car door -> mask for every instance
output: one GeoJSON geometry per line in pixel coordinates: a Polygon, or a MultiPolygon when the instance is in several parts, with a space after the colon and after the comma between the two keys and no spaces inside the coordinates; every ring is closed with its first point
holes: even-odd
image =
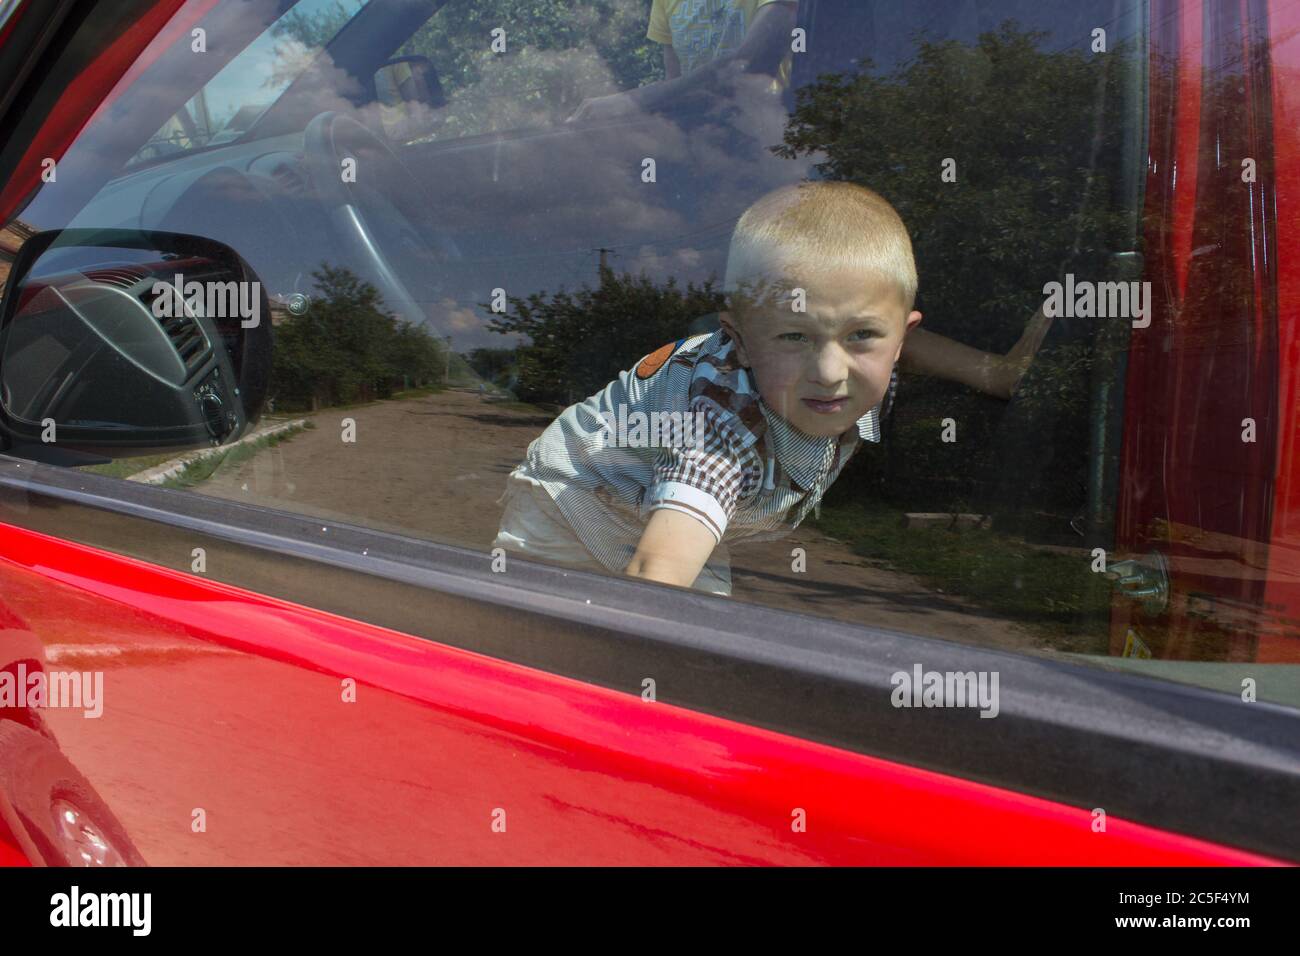
{"type": "MultiPolygon", "coordinates": [[[[714,287],[736,215],[773,186],[820,177],[873,185],[898,208],[914,235],[927,325],[992,357],[1011,350],[1053,282],[1168,281],[1162,241],[1186,235],[1211,194],[1167,192],[1165,163],[1231,107],[1176,108],[1168,75],[1195,84],[1185,52],[1169,53],[1170,23],[1217,55],[1249,33],[1270,56],[1249,82],[1274,84],[1273,110],[1291,108],[1295,48],[1274,5],[1109,2],[1052,11],[1010,0],[918,4],[801,2],[775,134],[725,96],[688,123],[649,114],[610,127],[508,131],[480,143],[436,139],[396,153],[434,183],[428,209],[400,211],[402,196],[347,192],[371,227],[393,208],[439,250],[436,297],[409,296],[423,316],[385,316],[360,275],[376,274],[300,162],[309,137],[239,74],[275,77],[272,94],[296,96],[295,78],[334,76],[314,104],[367,116],[356,62],[383,63],[408,38],[387,36],[358,62],[356,48],[387,12],[418,33],[438,4],[350,3],[341,25],[320,2],[169,1],[77,7],[58,23],[43,6],[21,4],[14,26],[50,34],[4,118],[5,316],[25,315],[35,242],[55,230],[131,230],[165,243],[175,232],[232,249],[264,286],[275,346],[268,405],[228,438],[153,448],[18,440],[9,390],[0,468],[0,674],[0,786],[0,862],[43,864],[1248,864],[1300,859],[1293,813],[1300,782],[1291,636],[1240,645],[1242,671],[1160,669],[1163,657],[1213,665],[1220,656],[1173,653],[1147,638],[1142,573],[1113,566],[1148,553],[1133,516],[1183,479],[1144,445],[1196,456],[1205,406],[1180,404],[1207,357],[1177,343],[1196,314],[1158,303],[1149,329],[1139,316],[1058,315],[1009,402],[930,376],[904,375],[880,448],[864,448],[810,522],[785,539],[734,547],[731,599],[502,554],[492,548],[506,476],[555,413],[724,304],[714,287]],[[1155,653],[1126,658],[1111,636],[1121,618],[1155,653]],[[1174,364],[1156,364],[1152,328],[1172,333],[1174,364]],[[636,157],[664,148],[654,181],[636,157]]],[[[1264,130],[1247,198],[1295,186],[1264,130]]],[[[1258,482],[1275,456],[1215,487],[1223,498],[1273,492],[1258,482]]],[[[1283,336],[1288,312],[1262,293],[1242,316],[1283,336]]],[[[1199,253],[1265,282],[1241,243],[1199,253]]],[[[1274,398],[1260,442],[1283,443],[1292,408],[1274,398]]],[[[1206,524],[1193,507],[1181,523],[1270,543],[1262,529],[1206,524]]],[[[11,331],[0,354],[0,379],[18,382],[11,331]]],[[[542,11],[514,3],[502,15],[535,27],[542,11]]],[[[1213,372],[1280,389],[1230,363],[1213,372]]],[[[397,267],[394,289],[420,283],[397,267]]],[[[584,36],[563,50],[604,49],[584,36]]],[[[561,6],[580,25],[587,4],[561,6]]]]}

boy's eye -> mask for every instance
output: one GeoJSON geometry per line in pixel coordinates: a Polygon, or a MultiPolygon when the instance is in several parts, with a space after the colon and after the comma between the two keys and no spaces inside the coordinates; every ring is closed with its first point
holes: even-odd
{"type": "Polygon", "coordinates": [[[881,333],[877,330],[873,328],[864,328],[854,331],[850,336],[850,340],[857,341],[866,341],[875,338],[881,337],[881,333]]]}
{"type": "Polygon", "coordinates": [[[796,332],[788,332],[778,335],[778,339],[785,341],[798,342],[803,341],[807,341],[807,337],[804,333],[796,332]]]}

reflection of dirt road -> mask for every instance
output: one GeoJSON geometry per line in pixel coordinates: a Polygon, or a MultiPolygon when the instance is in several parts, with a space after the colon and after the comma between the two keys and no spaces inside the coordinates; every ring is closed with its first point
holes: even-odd
{"type": "MultiPolygon", "coordinates": [[[[496,503],[510,470],[520,461],[529,442],[550,422],[548,416],[484,402],[476,393],[454,390],[425,397],[315,414],[316,427],[237,465],[221,468],[196,491],[468,547],[487,549],[496,532],[500,509],[496,503]],[[356,443],[342,442],[342,421],[355,419],[356,443]]],[[[1016,625],[920,585],[913,577],[870,566],[843,544],[817,532],[802,529],[787,539],[732,549],[735,598],[851,621],[994,646],[1025,648],[1041,646],[1041,642],[1016,625]],[[807,572],[791,573],[791,550],[797,546],[807,549],[807,572]]]]}

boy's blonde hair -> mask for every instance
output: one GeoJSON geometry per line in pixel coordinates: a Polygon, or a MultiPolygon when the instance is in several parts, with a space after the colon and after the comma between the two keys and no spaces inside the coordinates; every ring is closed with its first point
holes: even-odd
{"type": "Polygon", "coordinates": [[[815,181],[783,186],[758,199],[741,217],[733,233],[729,251],[724,289],[732,298],[732,309],[743,308],[743,300],[781,275],[796,287],[802,276],[844,267],[874,274],[898,287],[907,313],[913,309],[917,287],[917,276],[910,238],[900,216],[886,200],[870,189],[847,182],[815,181]]]}

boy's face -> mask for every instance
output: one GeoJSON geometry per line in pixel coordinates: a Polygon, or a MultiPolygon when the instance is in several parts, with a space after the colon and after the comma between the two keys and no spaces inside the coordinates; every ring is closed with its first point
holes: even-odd
{"type": "Polygon", "coordinates": [[[883,400],[907,332],[922,320],[921,312],[906,312],[901,291],[894,284],[846,267],[796,281],[783,280],[784,293],[768,295],[766,303],[744,305],[742,315],[722,314],[721,323],[736,344],[741,363],[749,368],[765,403],[803,433],[819,437],[832,437],[854,428],[855,422],[883,400]],[[806,295],[806,311],[796,311],[790,288],[800,286],[806,295]]]}

